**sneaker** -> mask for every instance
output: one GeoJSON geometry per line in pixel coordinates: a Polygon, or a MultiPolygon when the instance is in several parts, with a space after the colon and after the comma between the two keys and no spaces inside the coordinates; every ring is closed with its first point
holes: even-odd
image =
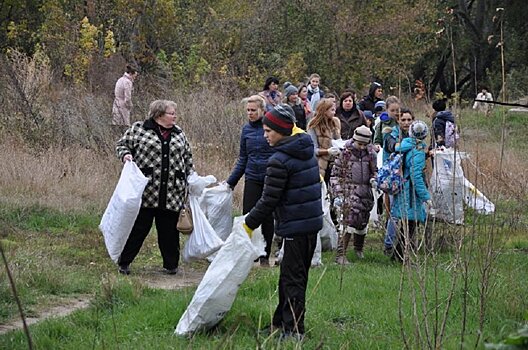
{"type": "Polygon", "coordinates": [[[120,265],[118,271],[121,274],[126,275],[130,275],[131,271],[130,270],[129,265],[120,265]]]}
{"type": "Polygon", "coordinates": [[[285,331],[283,332],[282,332],[279,339],[282,343],[282,341],[287,341],[302,342],[304,339],[304,334],[299,333],[291,331],[285,331]]]}
{"type": "Polygon", "coordinates": [[[357,250],[355,250],[355,253],[358,259],[364,259],[364,255],[363,251],[357,250]]]}
{"type": "Polygon", "coordinates": [[[178,271],[178,268],[169,269],[165,268],[164,269],[164,273],[168,275],[176,275],[178,271]]]}
{"type": "Polygon", "coordinates": [[[340,256],[336,257],[336,260],[335,260],[338,265],[350,265],[350,263],[346,257],[346,256],[342,255],[344,256],[340,256]]]}
{"type": "Polygon", "coordinates": [[[258,332],[260,335],[267,336],[271,335],[278,331],[281,328],[274,325],[269,325],[259,330],[258,332]]]}
{"type": "Polygon", "coordinates": [[[383,253],[385,253],[383,254],[389,257],[393,257],[393,253],[394,253],[393,247],[384,247],[383,253]]]}
{"type": "Polygon", "coordinates": [[[260,257],[260,266],[263,267],[270,267],[269,259],[265,257],[260,257]]]}

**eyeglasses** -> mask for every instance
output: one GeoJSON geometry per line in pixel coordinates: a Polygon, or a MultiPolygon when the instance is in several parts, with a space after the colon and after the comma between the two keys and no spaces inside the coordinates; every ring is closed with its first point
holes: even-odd
{"type": "Polygon", "coordinates": [[[256,112],[257,110],[258,109],[254,109],[248,108],[247,111],[250,112],[256,112]]]}
{"type": "Polygon", "coordinates": [[[165,114],[172,115],[172,116],[176,115],[176,112],[172,112],[168,113],[170,112],[165,112],[165,114]]]}

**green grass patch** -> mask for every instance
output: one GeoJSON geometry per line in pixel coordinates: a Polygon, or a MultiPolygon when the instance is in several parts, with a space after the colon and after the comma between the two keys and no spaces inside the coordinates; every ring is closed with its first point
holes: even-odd
{"type": "MultiPolygon", "coordinates": [[[[142,277],[152,269],[161,265],[155,232],[149,235],[133,267],[143,272],[128,277],[120,276],[107,255],[101,233],[97,229],[98,216],[88,214],[62,214],[50,211],[28,210],[17,211],[26,218],[37,217],[41,212],[48,218],[26,230],[19,226],[3,234],[1,241],[17,284],[18,291],[27,315],[36,316],[42,308],[53,304],[62,298],[84,294],[93,295],[91,306],[66,317],[43,321],[29,328],[38,349],[91,349],[95,348],[174,349],[191,348],[200,349],[297,348],[295,343],[279,343],[277,338],[260,335],[258,330],[269,324],[277,301],[278,268],[265,269],[254,268],[248,278],[241,286],[233,306],[216,329],[187,338],[173,337],[173,331],[194,293],[194,288],[169,291],[150,289],[143,284],[142,277]],[[57,229],[53,232],[47,228],[46,222],[54,223],[57,229]],[[87,216],[86,221],[76,219],[87,216]]],[[[426,268],[413,269],[405,273],[401,301],[401,317],[398,311],[402,267],[382,254],[382,232],[373,230],[367,235],[366,258],[357,262],[352,251],[348,254],[354,265],[343,269],[333,263],[334,253],[323,253],[323,266],[311,270],[307,298],[306,328],[308,333],[303,348],[344,349],[403,348],[401,327],[411,348],[418,348],[412,299],[419,284],[419,276],[426,276],[426,301],[417,303],[418,324],[424,324],[424,308],[432,332],[435,326],[434,318],[442,319],[453,278],[458,278],[447,320],[443,349],[459,348],[464,311],[463,304],[467,304],[465,341],[463,348],[474,348],[478,339],[481,347],[484,341],[498,342],[519,328],[528,307],[528,262],[526,250],[528,239],[518,228],[508,229],[503,216],[497,216],[502,220],[496,243],[500,252],[494,262],[485,307],[486,314],[482,334],[478,338],[480,301],[481,277],[485,253],[485,237],[489,229],[490,217],[476,217],[477,237],[474,250],[462,256],[468,261],[467,289],[462,282],[463,272],[453,264],[455,254],[449,244],[426,268]]],[[[16,317],[17,312],[3,267],[0,271],[0,323],[16,317]]],[[[27,343],[21,330],[0,336],[0,349],[27,349],[27,343]]],[[[450,239],[461,233],[460,228],[449,231],[449,226],[438,225],[435,237],[446,235],[450,239]]],[[[193,263],[191,267],[205,270],[207,263],[193,263]]],[[[424,327],[419,328],[424,338],[424,327]]]]}

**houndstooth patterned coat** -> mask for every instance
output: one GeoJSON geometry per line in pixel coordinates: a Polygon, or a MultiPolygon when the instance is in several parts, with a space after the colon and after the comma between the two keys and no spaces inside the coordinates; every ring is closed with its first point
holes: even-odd
{"type": "Polygon", "coordinates": [[[172,210],[178,212],[182,207],[184,202],[187,183],[187,177],[193,169],[192,155],[190,146],[182,129],[177,126],[173,127],[168,138],[163,140],[158,126],[151,118],[143,122],[135,122],[117,143],[116,150],[119,159],[123,159],[124,155],[131,154],[138,167],[149,180],[142,197],[142,207],[149,208],[159,208],[172,210]]]}

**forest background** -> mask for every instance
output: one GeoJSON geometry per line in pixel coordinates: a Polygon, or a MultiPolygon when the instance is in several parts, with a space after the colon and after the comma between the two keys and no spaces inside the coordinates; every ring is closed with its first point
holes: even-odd
{"type": "MultiPolygon", "coordinates": [[[[475,97],[478,86],[485,85],[498,97],[502,91],[500,48],[504,43],[504,68],[508,98],[518,98],[528,80],[528,43],[523,39],[528,27],[524,15],[528,6],[523,0],[481,1],[448,0],[438,1],[415,0],[369,1],[305,1],[223,0],[219,1],[137,0],[84,1],[32,0],[22,1],[4,0],[0,2],[0,40],[2,52],[7,60],[19,59],[14,50],[37,60],[37,69],[50,69],[54,80],[83,87],[90,93],[111,95],[114,82],[122,73],[125,62],[138,64],[151,85],[162,84],[176,90],[187,91],[205,87],[219,88],[235,96],[259,90],[267,76],[272,75],[297,83],[313,72],[320,73],[324,86],[338,92],[348,87],[363,90],[370,80],[380,80],[388,87],[398,87],[405,92],[413,92],[416,80],[423,81],[428,98],[440,91],[448,96],[456,92],[467,98],[475,97]]],[[[3,78],[2,84],[13,84],[3,78]]]]}

